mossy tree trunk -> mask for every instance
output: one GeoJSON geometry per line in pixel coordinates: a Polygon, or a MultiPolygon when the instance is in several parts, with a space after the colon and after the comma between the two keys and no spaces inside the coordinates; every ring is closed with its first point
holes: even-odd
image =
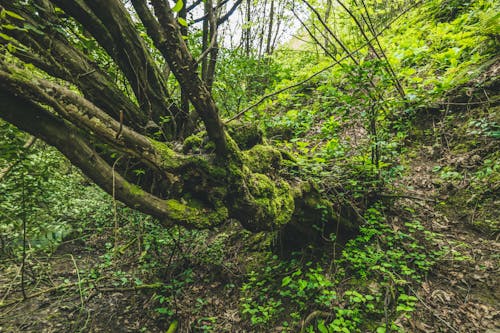
{"type": "Polygon", "coordinates": [[[98,185],[129,206],[156,217],[166,225],[178,224],[193,228],[209,228],[222,223],[229,218],[238,219],[249,231],[278,230],[293,219],[307,221],[299,210],[314,210],[321,206],[328,212],[328,203],[313,194],[317,191],[307,181],[287,181],[279,171],[283,165],[283,156],[278,150],[261,142],[253,136],[252,143],[235,142],[228,133],[219,115],[217,106],[207,86],[198,73],[198,67],[185,42],[175,15],[166,0],[132,0],[133,10],[125,7],[121,0],[50,0],[11,1],[0,0],[2,33],[0,39],[2,45],[0,60],[0,117],[56,147],[98,185]],[[184,120],[189,118],[176,104],[169,91],[167,74],[172,72],[204,126],[206,135],[194,133],[186,138],[179,137],[185,127],[184,120]],[[132,15],[140,19],[148,36],[139,31],[132,15]],[[167,66],[169,71],[160,70],[160,66],[167,66]],[[140,170],[143,175],[139,177],[135,170],[140,170]]]}

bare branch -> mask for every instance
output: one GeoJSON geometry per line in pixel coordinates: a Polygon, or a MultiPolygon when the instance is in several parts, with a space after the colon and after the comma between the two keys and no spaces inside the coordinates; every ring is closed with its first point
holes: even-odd
{"type": "MultiPolygon", "coordinates": [[[[120,109],[125,113],[125,123],[138,130],[147,123],[147,117],[131,100],[127,98],[113,82],[109,75],[102,70],[81,51],[70,45],[58,31],[51,31],[41,34],[31,30],[21,31],[15,29],[3,31],[28,47],[17,47],[12,53],[27,63],[33,64],[53,76],[73,83],[85,93],[85,97],[118,120],[120,109]]],[[[46,22],[39,22],[39,17],[32,16],[30,12],[23,10],[22,15],[32,26],[42,29],[46,22]]],[[[10,9],[16,10],[10,1],[0,0],[1,4],[10,9]]]]}
{"type": "Polygon", "coordinates": [[[228,20],[229,18],[234,12],[242,2],[242,0],[237,0],[229,10],[217,20],[217,24],[218,26],[222,24],[228,20]]]}
{"type": "MultiPolygon", "coordinates": [[[[178,23],[177,23],[167,2],[159,0],[151,0],[158,21],[152,20],[148,9],[149,14],[144,11],[139,15],[145,26],[148,27],[148,33],[151,27],[157,29],[160,33],[151,35],[156,46],[168,63],[170,68],[182,87],[187,93],[190,100],[195,109],[204,123],[209,137],[215,144],[217,156],[228,156],[231,152],[229,148],[222,122],[219,117],[218,109],[206,85],[198,75],[194,60],[188,49],[186,44],[181,35],[178,23]]],[[[140,6],[143,1],[135,0],[140,6]]]]}
{"type": "Polygon", "coordinates": [[[89,133],[93,133],[94,137],[107,143],[124,153],[138,158],[165,176],[165,170],[171,170],[181,165],[182,160],[181,156],[176,156],[172,150],[171,154],[174,158],[167,160],[159,155],[149,139],[127,127],[122,125],[120,138],[116,140],[116,135],[120,129],[120,123],[92,104],[84,98],[65,88],[44,80],[39,79],[23,80],[20,76],[0,70],[0,86],[3,90],[8,91],[14,95],[21,95],[43,104],[51,106],[59,115],[65,119],[78,124],[89,133]]]}

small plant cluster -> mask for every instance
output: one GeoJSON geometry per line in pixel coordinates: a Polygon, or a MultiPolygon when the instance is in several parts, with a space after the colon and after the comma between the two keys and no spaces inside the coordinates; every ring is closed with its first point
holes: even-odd
{"type": "Polygon", "coordinates": [[[261,270],[250,272],[241,289],[241,312],[253,328],[263,330],[280,325],[284,331],[321,332],[362,332],[367,330],[379,332],[401,331],[397,321],[408,316],[415,308],[418,299],[411,293],[411,284],[420,281],[440,256],[439,252],[427,250],[426,243],[433,241],[434,235],[426,230],[418,220],[409,221],[399,227],[391,226],[386,220],[383,214],[384,208],[379,205],[375,205],[367,210],[365,216],[366,222],[360,231],[360,235],[347,243],[340,257],[332,261],[325,256],[322,265],[308,261],[304,263],[297,259],[281,260],[276,257],[271,257],[261,270]]]}
{"type": "Polygon", "coordinates": [[[7,255],[19,256],[23,241],[23,223],[25,223],[26,248],[30,251],[39,251],[52,252],[69,234],[79,234],[85,229],[92,229],[107,223],[112,216],[111,201],[109,196],[92,184],[59,153],[53,148],[40,141],[30,137],[8,124],[0,120],[0,181],[0,218],[2,222],[0,226],[0,253],[7,255]],[[24,147],[31,139],[33,143],[28,147],[24,147]]]}

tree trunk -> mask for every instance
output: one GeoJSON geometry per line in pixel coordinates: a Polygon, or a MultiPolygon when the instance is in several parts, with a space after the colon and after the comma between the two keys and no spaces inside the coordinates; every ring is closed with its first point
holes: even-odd
{"type": "Polygon", "coordinates": [[[266,45],[266,54],[269,55],[272,53],[272,37],[274,18],[274,0],[271,0],[270,7],[268,30],[267,40],[266,45]]]}
{"type": "Polygon", "coordinates": [[[246,13],[243,32],[245,47],[245,54],[247,58],[250,57],[251,53],[251,0],[247,0],[246,3],[246,13]]]}
{"type": "MultiPolygon", "coordinates": [[[[211,83],[203,80],[198,73],[198,62],[194,60],[183,38],[183,31],[166,0],[151,0],[152,9],[144,0],[131,0],[135,12],[144,25],[150,39],[163,58],[205,126],[206,133],[187,133],[184,142],[178,142],[176,116],[180,113],[168,92],[167,77],[160,71],[150,48],[136,28],[136,24],[121,0],[29,1],[0,0],[0,5],[15,14],[2,17],[0,23],[20,27],[1,31],[10,39],[2,43],[12,43],[12,47],[2,48],[4,53],[10,50],[11,54],[0,56],[0,117],[60,150],[69,160],[98,185],[129,206],[156,217],[166,226],[176,224],[191,228],[211,228],[233,218],[251,231],[278,230],[290,223],[307,228],[313,222],[320,206],[326,222],[335,220],[330,203],[322,199],[314,185],[308,182],[288,179],[283,171],[287,155],[268,145],[257,144],[244,150],[227,134],[209,87],[211,83]],[[155,185],[147,188],[128,175],[124,164],[116,163],[119,155],[145,169],[155,185]],[[166,116],[172,119],[166,143],[155,140],[144,124],[166,116]],[[74,36],[63,32],[68,28],[65,24],[83,28],[93,39],[92,49],[82,51],[74,36]],[[134,92],[134,96],[127,96],[125,87],[118,86],[102,68],[110,61],[134,92]],[[19,65],[28,60],[43,71],[25,69],[19,65]],[[54,10],[58,5],[65,11],[54,10]],[[26,22],[31,28],[23,28],[26,22]],[[90,58],[96,52],[100,56],[90,58]]],[[[212,36],[216,36],[217,16],[212,14],[212,36]]],[[[208,75],[214,69],[207,67],[208,75]]],[[[214,52],[210,59],[217,59],[214,52]]]]}

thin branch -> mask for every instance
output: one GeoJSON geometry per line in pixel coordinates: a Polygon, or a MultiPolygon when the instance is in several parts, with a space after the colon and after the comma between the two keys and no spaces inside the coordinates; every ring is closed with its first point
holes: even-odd
{"type": "Polygon", "coordinates": [[[20,303],[28,299],[34,298],[40,296],[44,294],[49,293],[77,285],[79,283],[77,282],[73,282],[75,283],[70,283],[66,284],[66,283],[46,289],[40,291],[29,295],[26,295],[26,298],[22,299],[15,299],[11,301],[3,303],[0,303],[0,308],[7,307],[13,305],[17,303],[20,303]]]}
{"type": "Polygon", "coordinates": [[[334,317],[334,314],[328,312],[316,310],[309,314],[306,318],[302,320],[300,326],[301,326],[300,333],[305,333],[308,326],[312,321],[318,318],[325,318],[334,317]]]}
{"type": "Polygon", "coordinates": [[[195,65],[196,66],[204,59],[205,59],[215,46],[217,42],[217,30],[215,27],[211,40],[210,44],[196,60],[195,65]]]}
{"type": "Polygon", "coordinates": [[[73,255],[71,254],[69,254],[75,268],[75,273],[76,271],[78,281],[77,282],[78,287],[79,291],[80,300],[81,304],[81,308],[83,311],[84,307],[83,293],[82,286],[82,280],[80,275],[80,271],[77,264],[75,259],[73,255]]]}
{"type": "Polygon", "coordinates": [[[437,199],[433,199],[421,197],[409,195],[395,194],[387,194],[382,193],[376,195],[380,197],[391,198],[400,198],[411,199],[415,200],[431,202],[436,203],[437,199]]]}
{"type": "Polygon", "coordinates": [[[444,324],[453,332],[455,333],[459,333],[460,332],[449,323],[438,315],[431,307],[427,304],[422,299],[415,291],[411,286],[407,286],[414,295],[427,310],[432,313],[434,317],[435,317],[444,324]]]}
{"type": "Polygon", "coordinates": [[[97,286],[96,285],[96,289],[100,292],[125,292],[142,290],[149,289],[159,289],[163,287],[165,285],[162,283],[154,283],[150,284],[147,284],[137,285],[133,287],[121,287],[105,288],[101,288],[97,286]]]}
{"type": "MultiPolygon", "coordinates": [[[[320,22],[327,31],[333,36],[336,41],[347,54],[350,55],[351,60],[357,65],[359,65],[359,62],[347,48],[342,42],[331,30],[326,23],[322,18],[318,11],[306,0],[302,0],[315,14],[320,22]]],[[[375,83],[372,78],[368,78],[368,82],[375,92],[376,96],[373,95],[370,91],[365,89],[368,96],[375,102],[377,101],[376,99],[382,100],[383,96],[378,91],[375,83]]],[[[372,39],[368,39],[364,45],[370,47],[372,39]]]]}
{"type": "Polygon", "coordinates": [[[203,0],[196,0],[195,2],[188,7],[186,9],[187,12],[189,12],[195,8],[200,4],[201,4],[203,0]]]}
{"type": "MultiPolygon", "coordinates": [[[[198,23],[202,21],[204,21],[209,18],[209,14],[208,13],[203,16],[193,20],[193,23],[198,23]]],[[[219,9],[228,2],[230,1],[228,0],[224,0],[219,3],[213,8],[211,9],[214,11],[219,9]]],[[[232,13],[238,6],[240,2],[241,4],[241,0],[238,0],[233,6],[230,11],[232,13]]]]}
{"type": "MultiPolygon", "coordinates": [[[[308,27],[305,23],[295,11],[296,10],[292,9],[292,12],[296,18],[301,24],[302,26],[313,40],[325,53],[327,55],[335,61],[335,56],[319,41],[313,33],[308,27]]],[[[323,36],[323,37],[328,38],[327,36],[323,36]]]]}
{"type": "MultiPolygon", "coordinates": [[[[367,45],[379,60],[382,60],[382,56],[379,54],[371,42],[374,40],[378,43],[379,48],[384,58],[387,70],[394,81],[397,90],[400,95],[404,100],[405,94],[404,90],[392,68],[387,57],[386,56],[379,42],[375,32],[373,29],[370,29],[374,38],[370,40],[366,34],[363,27],[360,22],[351,10],[340,0],[336,0],[339,4],[348,14],[352,18],[359,30],[365,40],[367,45]]],[[[371,28],[371,23],[367,25],[371,28]]]]}
{"type": "Polygon", "coordinates": [[[229,18],[234,12],[242,2],[242,0],[237,0],[229,10],[221,17],[217,20],[217,24],[218,26],[222,24],[229,19],[229,18]]]}
{"type": "MultiPolygon", "coordinates": [[[[344,51],[351,60],[357,65],[360,63],[353,56],[354,52],[350,52],[343,42],[337,37],[335,33],[333,33],[326,23],[325,23],[320,14],[307,0],[302,0],[307,6],[316,16],[322,25],[330,34],[344,51]]],[[[368,45],[368,43],[364,43],[363,47],[367,45],[368,45]]]]}
{"type": "Polygon", "coordinates": [[[403,99],[407,97],[403,86],[396,74],[379,40],[376,36],[376,31],[372,20],[364,0],[361,0],[366,13],[367,21],[362,13],[361,16],[364,22],[369,26],[372,36],[374,36],[379,49],[382,55],[385,60],[386,64],[391,75],[396,84],[398,90],[403,99]]]}

